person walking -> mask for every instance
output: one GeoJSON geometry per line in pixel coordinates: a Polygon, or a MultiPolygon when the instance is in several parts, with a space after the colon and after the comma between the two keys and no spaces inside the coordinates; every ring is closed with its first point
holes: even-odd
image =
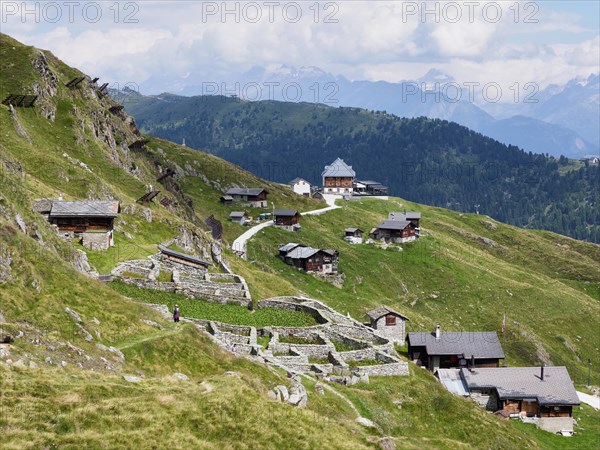
{"type": "Polygon", "coordinates": [[[175,323],[178,323],[180,318],[180,313],[178,305],[175,305],[173,312],[173,319],[175,323]]]}

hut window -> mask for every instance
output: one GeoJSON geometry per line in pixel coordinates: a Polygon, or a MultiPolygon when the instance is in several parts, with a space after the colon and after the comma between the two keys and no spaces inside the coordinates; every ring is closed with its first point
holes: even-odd
{"type": "Polygon", "coordinates": [[[386,316],[386,326],[395,326],[396,324],[396,316],[390,314],[386,316]]]}

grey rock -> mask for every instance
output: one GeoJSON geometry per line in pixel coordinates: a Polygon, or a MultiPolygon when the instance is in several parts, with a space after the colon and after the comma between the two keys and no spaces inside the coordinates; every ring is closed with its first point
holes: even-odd
{"type": "Polygon", "coordinates": [[[46,357],[45,360],[46,363],[50,365],[52,365],[52,361],[50,357],[46,357]]]}
{"type": "Polygon", "coordinates": [[[236,378],[241,379],[241,377],[237,372],[231,371],[227,371],[226,370],[225,375],[236,378]]]}
{"type": "Polygon", "coordinates": [[[323,395],[325,394],[323,386],[321,383],[317,383],[315,386],[315,390],[318,394],[323,395]]]}
{"type": "Polygon", "coordinates": [[[74,311],[68,307],[65,307],[65,312],[67,312],[76,322],[80,323],[81,321],[79,314],[78,314],[74,311]]]}
{"type": "Polygon", "coordinates": [[[92,342],[94,339],[92,335],[82,326],[78,323],[77,325],[84,335],[84,339],[88,342],[92,342]]]}
{"type": "Polygon", "coordinates": [[[186,375],[182,373],[177,372],[173,374],[173,377],[180,380],[184,381],[188,381],[189,379],[190,378],[186,375]]]}
{"type": "Polygon", "coordinates": [[[34,369],[38,367],[38,365],[33,361],[29,361],[29,368],[30,368],[34,369]]]}
{"type": "Polygon", "coordinates": [[[269,390],[267,394],[270,399],[274,400],[278,400],[278,394],[273,390],[269,390]]]}
{"type": "Polygon", "coordinates": [[[75,267],[79,272],[87,274],[87,273],[91,272],[91,267],[88,260],[87,255],[83,250],[76,249],[75,253],[74,264],[75,267]]]}
{"type": "Polygon", "coordinates": [[[148,223],[152,223],[153,218],[152,216],[152,212],[150,209],[146,208],[142,208],[141,213],[144,218],[148,223]]]}
{"type": "Polygon", "coordinates": [[[377,426],[374,422],[367,418],[363,417],[360,417],[356,419],[356,422],[365,427],[370,428],[377,428],[377,426]]]}
{"type": "Polygon", "coordinates": [[[141,319],[141,322],[145,323],[146,325],[160,329],[163,329],[163,327],[159,324],[153,321],[146,319],[141,319]]]}
{"type": "Polygon", "coordinates": [[[281,400],[284,402],[288,401],[290,397],[290,395],[286,386],[282,385],[277,385],[274,390],[279,392],[281,400]]]}
{"type": "Polygon", "coordinates": [[[139,383],[141,380],[142,379],[138,377],[133,375],[123,375],[124,380],[128,382],[135,383],[139,383]]]}
{"type": "Polygon", "coordinates": [[[23,219],[18,212],[15,215],[15,221],[19,228],[23,233],[26,233],[27,231],[26,225],[23,219]]]}
{"type": "Polygon", "coordinates": [[[125,360],[125,356],[120,350],[115,347],[112,347],[112,346],[108,348],[109,351],[117,355],[120,359],[125,360]]]}

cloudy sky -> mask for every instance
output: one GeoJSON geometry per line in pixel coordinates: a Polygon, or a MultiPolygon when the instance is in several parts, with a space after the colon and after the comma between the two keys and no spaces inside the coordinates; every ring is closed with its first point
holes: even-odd
{"type": "Polygon", "coordinates": [[[231,80],[255,66],[275,67],[282,64],[297,66],[316,66],[328,72],[355,80],[383,80],[392,82],[418,78],[432,68],[440,69],[462,82],[497,82],[505,86],[533,81],[544,87],[551,83],[563,83],[575,77],[598,73],[600,64],[599,1],[482,2],[474,1],[439,2],[388,2],[384,1],[290,2],[281,1],[249,2],[144,1],[130,2],[101,1],[29,2],[2,0],[1,31],[25,43],[50,50],[60,58],[90,75],[115,83],[136,83],[145,94],[174,91],[205,81],[231,80]]]}

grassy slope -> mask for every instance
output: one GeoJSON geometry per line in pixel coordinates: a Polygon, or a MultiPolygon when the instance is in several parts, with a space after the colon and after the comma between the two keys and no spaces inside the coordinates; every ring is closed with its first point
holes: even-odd
{"type": "MultiPolygon", "coordinates": [[[[540,355],[549,354],[552,364],[566,364],[574,378],[580,383],[587,374],[587,367],[576,360],[591,358],[596,382],[599,374],[600,356],[597,346],[600,332],[593,318],[600,315],[600,304],[598,300],[600,247],[545,232],[525,231],[499,223],[482,216],[461,214],[437,208],[416,205],[399,199],[383,201],[369,199],[344,203],[343,208],[318,217],[304,217],[299,235],[271,228],[263,230],[250,245],[251,266],[262,269],[254,278],[253,288],[257,296],[300,293],[323,299],[340,311],[363,319],[366,311],[384,302],[409,316],[409,330],[431,330],[438,321],[445,330],[500,330],[503,313],[507,313],[508,363],[513,364],[538,364],[540,355]],[[391,211],[405,209],[423,211],[422,226],[427,234],[419,242],[405,245],[402,253],[395,249],[382,250],[372,245],[351,245],[342,240],[344,227],[357,226],[368,231],[391,211]],[[340,252],[340,268],[347,279],[341,289],[287,266],[276,257],[276,243],[300,242],[318,247],[337,248],[340,252]],[[482,242],[483,237],[493,240],[499,246],[491,247],[482,242]],[[283,277],[288,282],[273,285],[270,280],[283,277]]],[[[249,271],[245,264],[236,266],[240,272],[249,271]]]]}
{"type": "MultiPolygon", "coordinates": [[[[75,272],[67,262],[73,259],[73,247],[57,238],[42,218],[30,210],[33,198],[63,193],[66,198],[111,195],[121,199],[127,208],[156,178],[155,159],[165,166],[188,164],[203,176],[185,178],[182,183],[194,201],[198,220],[211,213],[224,220],[230,211],[216,202],[223,186],[234,183],[252,186],[261,181],[236,167],[214,157],[159,140],[153,140],[148,151],[129,155],[138,169],[135,177],[115,165],[109,149],[90,131],[89,114],[108,107],[107,101],[84,100],[80,93],[59,87],[56,122],[44,119],[37,108],[17,111],[18,119],[34,143],[18,135],[7,109],[0,110],[2,184],[0,191],[0,252],[10,252],[12,280],[0,286],[0,311],[8,322],[0,324],[3,332],[25,331],[11,350],[14,359],[35,360],[40,368],[23,368],[0,364],[0,427],[6,448],[156,447],[255,448],[359,448],[372,446],[372,438],[381,434],[358,427],[347,404],[328,392],[323,398],[315,393],[308,381],[309,407],[305,412],[266,400],[266,391],[286,379],[281,373],[225,354],[189,325],[175,326],[148,309],[75,272]],[[74,355],[49,348],[63,346],[67,341],[82,349],[96,365],[95,371],[76,369],[74,355]],[[116,358],[96,348],[96,342],[121,349],[126,357],[116,372],[105,370],[99,357],[116,358]],[[64,310],[67,306],[81,314],[82,326],[94,336],[95,342],[89,343],[64,310]],[[94,173],[67,164],[63,152],[86,163],[94,173]],[[67,361],[65,369],[42,362],[46,354],[67,361]],[[117,373],[131,373],[143,377],[141,384],[126,383],[117,373]],[[6,160],[23,165],[23,178],[6,167],[6,160]],[[18,212],[27,224],[27,235],[18,230],[14,218],[18,212]],[[73,106],[86,121],[85,130],[78,131],[73,106]],[[175,381],[168,377],[179,371],[191,377],[189,382],[175,381]],[[43,235],[44,248],[29,235],[36,229],[43,235]],[[144,324],[140,318],[160,322],[162,331],[144,324]],[[223,375],[228,369],[240,373],[241,379],[223,375]],[[207,393],[206,382],[214,389],[207,393]]],[[[384,433],[402,439],[402,447],[428,448],[471,447],[481,448],[534,447],[541,441],[528,430],[518,430],[510,423],[494,419],[469,402],[449,395],[427,374],[419,371],[409,378],[376,380],[369,386],[344,389],[364,415],[380,423],[384,433]],[[394,397],[400,396],[407,406],[400,415],[394,397]],[[482,432],[492,426],[494,433],[482,432]]],[[[358,314],[359,305],[346,290],[335,290],[279,265],[267,254],[274,252],[273,242],[286,241],[289,235],[270,230],[272,242],[259,238],[257,247],[265,247],[254,264],[231,259],[236,269],[244,274],[259,298],[272,293],[292,293],[298,288],[330,302],[358,314]],[[341,295],[335,304],[333,292],[341,295]]],[[[106,272],[120,260],[145,256],[155,251],[155,244],[177,234],[182,225],[203,235],[207,228],[186,221],[186,210],[169,211],[152,204],[153,224],[146,223],[139,210],[121,216],[119,227],[135,236],[131,242],[117,232],[117,248],[106,254],[90,254],[90,260],[106,272]]],[[[20,91],[38,79],[29,66],[36,52],[0,34],[0,92],[20,91]]],[[[397,292],[373,274],[354,284],[364,304],[393,303],[397,292]]],[[[312,210],[316,203],[290,194],[286,188],[267,184],[277,206],[312,210]]],[[[62,84],[79,73],[46,54],[62,84]]],[[[366,227],[378,215],[368,209],[351,211],[358,226],[366,227]]],[[[347,221],[335,213],[325,218],[305,220],[307,239],[321,220],[347,221]]],[[[427,325],[434,320],[421,298],[414,309],[425,308],[412,316],[427,325]]],[[[225,223],[225,237],[229,242],[243,230],[225,223]]],[[[135,139],[118,120],[112,124],[127,141],[135,139]]],[[[565,277],[575,292],[583,292],[581,283],[565,277]]],[[[583,260],[575,269],[584,274],[588,265],[583,260]]],[[[340,240],[343,259],[351,255],[340,240]]],[[[439,210],[457,222],[458,216],[439,210]]],[[[444,234],[444,246],[454,241],[444,234]]]]}

